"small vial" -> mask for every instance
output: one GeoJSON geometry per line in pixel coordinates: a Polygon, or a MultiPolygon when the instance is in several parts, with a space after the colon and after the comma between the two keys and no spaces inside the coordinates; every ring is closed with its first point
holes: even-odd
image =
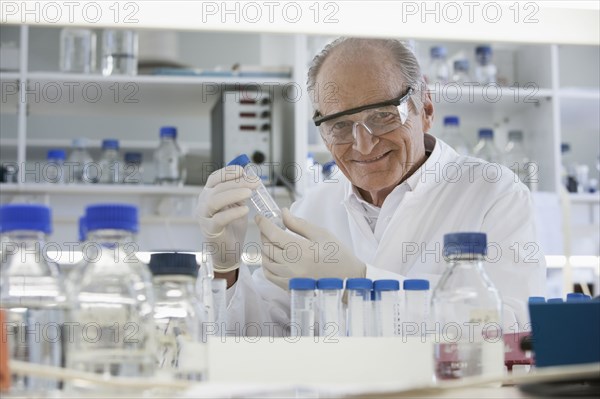
{"type": "MultiPolygon", "coordinates": [[[[257,212],[268,219],[280,228],[285,229],[282,219],[282,214],[280,209],[261,181],[259,187],[252,192],[251,200],[255,207],[257,212]]],[[[250,159],[246,154],[242,154],[227,164],[229,165],[227,166],[236,165],[244,167],[246,176],[254,180],[260,180],[251,168],[246,168],[246,166],[250,164],[250,159]]]]}
{"type": "Polygon", "coordinates": [[[469,72],[469,61],[466,59],[461,59],[454,61],[454,73],[452,79],[455,83],[463,84],[470,81],[469,72]]]}
{"type": "Polygon", "coordinates": [[[319,337],[334,337],[344,335],[341,333],[342,327],[342,312],[341,301],[343,286],[343,280],[336,278],[322,278],[317,281],[317,288],[319,316],[319,337]]]}
{"type": "Polygon", "coordinates": [[[98,183],[105,184],[119,184],[121,181],[121,168],[119,158],[119,141],[115,139],[104,139],[102,143],[102,155],[99,164],[101,176],[100,174],[98,183]]]}
{"type": "Polygon", "coordinates": [[[314,337],[315,303],[315,296],[316,280],[308,278],[294,278],[289,280],[289,286],[291,297],[291,327],[290,336],[294,337],[303,336],[314,337]]]}
{"type": "Polygon", "coordinates": [[[369,335],[368,326],[370,318],[370,313],[371,304],[370,297],[373,284],[372,280],[364,278],[353,278],[346,281],[347,300],[346,323],[346,336],[361,337],[369,335]]]}
{"type": "Polygon", "coordinates": [[[490,46],[479,46],[475,49],[477,64],[475,71],[476,79],[481,85],[492,84],[496,84],[497,67],[493,64],[492,49],[490,46]]]}
{"type": "Polygon", "coordinates": [[[450,73],[448,65],[446,60],[446,56],[447,52],[445,47],[441,46],[435,46],[430,48],[430,55],[431,59],[429,69],[429,84],[446,84],[448,81],[450,73]]]}
{"type": "Polygon", "coordinates": [[[400,288],[399,281],[395,280],[376,280],[373,284],[373,288],[375,303],[375,336],[393,336],[397,334],[400,302],[399,292],[400,288]]]}
{"type": "Polygon", "coordinates": [[[420,335],[424,335],[426,330],[426,324],[429,319],[430,297],[430,285],[428,280],[420,279],[408,279],[403,282],[404,296],[404,307],[402,323],[416,323],[420,335]]]}
{"type": "Polygon", "coordinates": [[[128,184],[143,184],[143,174],[142,157],[142,153],[138,152],[126,152],[124,155],[123,183],[128,184]]]}
{"type": "Polygon", "coordinates": [[[47,183],[60,184],[65,182],[64,176],[63,165],[66,158],[66,154],[64,150],[60,149],[50,149],[47,154],[47,163],[44,169],[43,178],[43,182],[47,183]]]}

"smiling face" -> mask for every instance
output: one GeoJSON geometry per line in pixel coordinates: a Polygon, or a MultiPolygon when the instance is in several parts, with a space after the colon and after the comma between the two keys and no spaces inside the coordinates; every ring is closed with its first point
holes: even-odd
{"type": "MultiPolygon", "coordinates": [[[[398,128],[378,137],[370,135],[362,125],[358,125],[354,143],[337,145],[326,144],[341,171],[359,190],[365,200],[379,206],[390,192],[422,165],[425,160],[424,134],[429,130],[433,117],[433,106],[427,96],[421,109],[416,109],[413,100],[408,103],[409,115],[405,123],[398,128]]],[[[364,47],[358,55],[355,51],[337,47],[324,62],[317,76],[316,87],[323,92],[315,105],[320,114],[328,115],[357,107],[381,102],[395,98],[404,93],[408,87],[397,70],[390,55],[379,48],[364,47]],[[354,53],[354,57],[348,56],[348,52],[354,53]]],[[[354,122],[360,121],[363,113],[344,117],[354,122]]],[[[421,96],[419,92],[412,96],[421,96]]]]}

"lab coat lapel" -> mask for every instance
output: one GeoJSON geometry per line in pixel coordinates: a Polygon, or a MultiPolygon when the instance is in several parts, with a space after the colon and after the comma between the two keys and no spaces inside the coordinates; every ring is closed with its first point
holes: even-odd
{"type": "Polygon", "coordinates": [[[375,237],[363,215],[346,202],[344,202],[344,206],[348,215],[350,233],[352,238],[353,247],[355,255],[365,263],[372,264],[378,249],[378,243],[375,237]]]}

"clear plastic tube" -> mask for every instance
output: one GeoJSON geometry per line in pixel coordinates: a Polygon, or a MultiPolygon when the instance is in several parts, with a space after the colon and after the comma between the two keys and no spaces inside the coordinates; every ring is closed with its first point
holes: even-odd
{"type": "Polygon", "coordinates": [[[314,337],[315,303],[315,292],[316,284],[315,280],[306,278],[295,278],[290,280],[289,286],[291,297],[291,325],[290,336],[294,337],[303,336],[314,337]]]}
{"type": "Polygon", "coordinates": [[[351,278],[346,281],[347,302],[346,317],[346,335],[359,337],[371,335],[370,328],[372,324],[371,319],[371,292],[373,283],[370,279],[362,278],[351,278]]]}
{"type": "Polygon", "coordinates": [[[399,308],[400,304],[399,289],[399,282],[396,280],[378,280],[374,282],[375,302],[375,336],[393,336],[397,334],[399,319],[399,308]]]}
{"type": "Polygon", "coordinates": [[[324,337],[334,337],[342,335],[342,319],[341,298],[343,286],[343,280],[335,278],[324,278],[317,281],[319,321],[319,336],[324,337]]]}

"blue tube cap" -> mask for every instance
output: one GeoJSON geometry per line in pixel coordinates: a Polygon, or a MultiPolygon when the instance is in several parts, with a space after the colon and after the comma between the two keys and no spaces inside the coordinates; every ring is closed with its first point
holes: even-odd
{"type": "Polygon", "coordinates": [[[317,281],[317,289],[322,290],[339,290],[343,289],[343,280],[338,278],[322,278],[317,281]]]}
{"type": "Polygon", "coordinates": [[[479,130],[478,133],[479,138],[488,138],[492,139],[494,135],[494,133],[492,129],[487,128],[483,128],[479,130]]]}
{"type": "Polygon", "coordinates": [[[443,118],[443,123],[446,127],[446,125],[457,126],[459,125],[459,117],[457,116],[447,116],[443,118]]]}
{"type": "Polygon", "coordinates": [[[85,216],[87,226],[87,231],[91,231],[103,229],[111,229],[124,230],[136,233],[138,232],[138,209],[136,206],[127,204],[98,204],[87,206],[85,216]]]}
{"type": "Polygon", "coordinates": [[[65,150],[61,149],[52,149],[47,152],[47,160],[63,160],[63,162],[66,158],[66,154],[65,150]]]}
{"type": "Polygon", "coordinates": [[[228,163],[227,166],[237,165],[243,167],[247,165],[251,162],[249,158],[246,154],[241,154],[228,163]]]}
{"type": "Polygon", "coordinates": [[[351,278],[346,281],[346,289],[351,290],[372,290],[373,284],[372,280],[365,278],[351,278]]]}
{"type": "Polygon", "coordinates": [[[564,302],[562,298],[551,298],[547,300],[547,303],[562,303],[564,302]]]}
{"type": "Polygon", "coordinates": [[[0,232],[2,233],[19,230],[39,231],[47,234],[51,234],[51,211],[49,207],[43,205],[27,204],[7,204],[0,207],[0,232]]]}
{"type": "Polygon", "coordinates": [[[293,278],[289,280],[289,289],[292,290],[305,290],[303,291],[314,290],[316,287],[316,282],[314,279],[306,278],[293,278]]]}
{"type": "Polygon", "coordinates": [[[568,293],[566,297],[566,301],[569,302],[574,302],[585,301],[591,299],[590,297],[582,293],[568,293]]]}
{"type": "Polygon", "coordinates": [[[430,284],[428,280],[422,279],[407,279],[409,280],[404,280],[403,285],[403,289],[406,290],[422,291],[429,290],[430,288],[430,284]]]}
{"type": "Polygon", "coordinates": [[[532,296],[528,298],[528,303],[544,303],[546,302],[545,297],[536,296],[532,296]]]}
{"type": "Polygon", "coordinates": [[[115,139],[104,139],[102,143],[102,149],[106,150],[107,149],[111,149],[118,150],[119,148],[119,141],[115,139]]]}
{"type": "Polygon", "coordinates": [[[398,280],[376,280],[373,284],[373,290],[376,291],[399,291],[400,289],[400,285],[398,280]]]}

